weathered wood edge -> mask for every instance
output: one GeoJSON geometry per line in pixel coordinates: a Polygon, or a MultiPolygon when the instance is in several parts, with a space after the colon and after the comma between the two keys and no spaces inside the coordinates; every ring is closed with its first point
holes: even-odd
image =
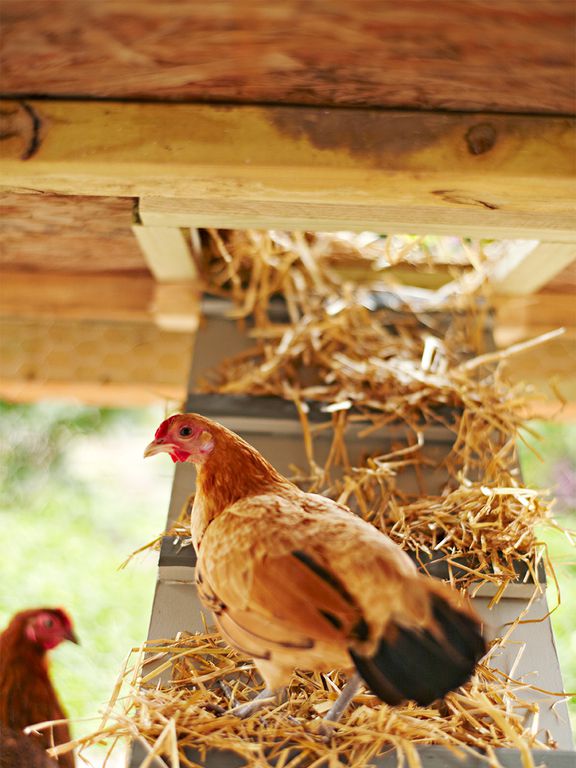
{"type": "Polygon", "coordinates": [[[142,196],[138,202],[141,221],[148,226],[237,229],[276,229],[316,231],[374,231],[389,234],[411,234],[496,239],[528,239],[548,241],[551,247],[576,243],[576,226],[553,215],[531,211],[529,205],[522,211],[499,209],[497,205],[490,207],[454,194],[452,202],[458,205],[439,209],[432,204],[397,201],[337,204],[312,200],[305,202],[288,200],[280,202],[269,199],[247,200],[239,199],[232,201],[226,198],[196,199],[142,196]]]}
{"type": "MultiPolygon", "coordinates": [[[[487,765],[485,756],[468,753],[455,753],[442,746],[415,746],[423,768],[483,768],[487,765]]],[[[249,765],[241,756],[229,750],[212,750],[208,752],[207,760],[202,763],[200,759],[200,753],[194,750],[188,750],[188,758],[203,765],[207,768],[243,768],[249,765]]],[[[575,768],[576,753],[568,750],[532,750],[531,754],[536,765],[546,768],[575,768]]],[[[524,768],[523,755],[519,750],[513,749],[498,748],[494,751],[503,768],[524,768]]],[[[370,760],[370,764],[378,768],[398,768],[398,753],[394,749],[384,755],[370,760]]],[[[147,751],[138,741],[133,744],[131,759],[129,763],[130,768],[138,768],[147,755],[147,751]]],[[[151,768],[164,768],[164,763],[150,763],[151,768]]]]}

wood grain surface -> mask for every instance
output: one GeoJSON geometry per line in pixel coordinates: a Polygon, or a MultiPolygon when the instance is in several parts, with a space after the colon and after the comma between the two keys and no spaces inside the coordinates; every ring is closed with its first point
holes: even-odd
{"type": "Polygon", "coordinates": [[[133,200],[125,198],[93,197],[1,193],[0,198],[0,270],[16,270],[28,272],[51,271],[78,273],[94,272],[133,273],[147,274],[148,270],[143,256],[131,232],[133,200]]]}
{"type": "Polygon", "coordinates": [[[212,0],[206,3],[115,0],[3,0],[0,64],[3,72],[3,92],[12,95],[299,104],[537,113],[575,113],[574,28],[576,5],[570,0],[330,0],[242,0],[212,0]]]}
{"type": "Polygon", "coordinates": [[[572,117],[489,115],[307,108],[37,100],[1,102],[0,183],[7,191],[36,191],[61,194],[140,197],[153,196],[257,205],[300,206],[304,227],[314,228],[305,211],[316,204],[332,206],[330,216],[340,215],[343,222],[362,217],[362,209],[372,216],[376,207],[399,208],[408,226],[412,210],[425,212],[429,220],[457,221],[460,214],[521,228],[522,222],[558,231],[558,239],[573,238],[576,183],[576,134],[572,117]]]}

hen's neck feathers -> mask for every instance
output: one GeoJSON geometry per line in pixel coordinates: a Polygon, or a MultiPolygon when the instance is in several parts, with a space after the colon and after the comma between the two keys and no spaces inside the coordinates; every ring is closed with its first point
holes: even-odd
{"type": "Polygon", "coordinates": [[[23,624],[12,622],[0,636],[0,662],[1,666],[15,664],[25,664],[33,673],[42,672],[47,676],[47,655],[45,650],[37,644],[33,643],[26,637],[23,624]]]}
{"type": "MultiPolygon", "coordinates": [[[[58,701],[48,674],[47,654],[43,649],[32,643],[24,636],[22,627],[10,625],[0,636],[0,721],[16,728],[21,728],[31,724],[27,717],[26,706],[31,692],[34,692],[34,697],[39,700],[54,702],[58,706],[58,701]]],[[[53,716],[53,708],[47,708],[46,720],[53,716]]]]}
{"type": "Polygon", "coordinates": [[[204,513],[208,523],[232,504],[248,497],[277,490],[281,487],[285,490],[289,488],[296,490],[296,486],[286,479],[255,449],[236,435],[224,429],[210,456],[199,469],[197,480],[197,495],[201,496],[204,513]]]}

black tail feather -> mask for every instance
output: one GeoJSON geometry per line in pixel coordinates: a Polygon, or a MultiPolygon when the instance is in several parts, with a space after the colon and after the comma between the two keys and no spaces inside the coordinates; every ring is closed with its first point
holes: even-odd
{"type": "Polygon", "coordinates": [[[350,653],[357,670],[376,695],[388,704],[396,704],[408,699],[414,700],[421,705],[426,705],[465,683],[472,675],[475,665],[485,652],[486,646],[477,620],[467,613],[459,610],[437,595],[433,595],[431,599],[433,616],[440,630],[438,637],[426,630],[410,629],[397,625],[393,640],[382,639],[374,657],[365,657],[350,649],[350,653]]]}

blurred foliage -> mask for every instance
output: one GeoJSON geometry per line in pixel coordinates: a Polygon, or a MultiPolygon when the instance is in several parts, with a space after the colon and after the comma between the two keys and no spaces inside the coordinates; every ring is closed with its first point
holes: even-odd
{"type": "MultiPolygon", "coordinates": [[[[553,517],[562,528],[576,532],[576,424],[536,421],[529,424],[538,437],[528,437],[530,448],[520,444],[520,461],[525,482],[532,487],[548,489],[551,497],[556,499],[553,509],[553,517]]],[[[576,622],[574,618],[576,607],[576,551],[567,536],[544,526],[540,531],[541,539],[547,543],[549,552],[560,587],[561,604],[553,613],[551,618],[561,665],[565,691],[576,692],[576,622]]],[[[573,731],[576,735],[576,696],[569,703],[573,731]]],[[[556,594],[551,584],[548,591],[548,599],[551,607],[555,604],[556,594]]]]}
{"type": "Polygon", "coordinates": [[[576,515],[576,424],[534,421],[528,425],[538,435],[535,437],[527,436],[531,450],[521,444],[520,448],[522,469],[527,482],[535,487],[548,488],[556,499],[556,508],[559,515],[576,515]]]}
{"type": "Polygon", "coordinates": [[[18,405],[0,402],[0,419],[5,437],[0,446],[0,503],[19,503],[31,493],[41,488],[45,482],[47,472],[52,480],[80,490],[82,483],[77,483],[67,461],[68,449],[75,437],[86,435],[92,436],[104,433],[110,427],[124,423],[136,423],[140,412],[115,409],[102,409],[69,403],[56,402],[40,403],[34,406],[18,405]]]}

